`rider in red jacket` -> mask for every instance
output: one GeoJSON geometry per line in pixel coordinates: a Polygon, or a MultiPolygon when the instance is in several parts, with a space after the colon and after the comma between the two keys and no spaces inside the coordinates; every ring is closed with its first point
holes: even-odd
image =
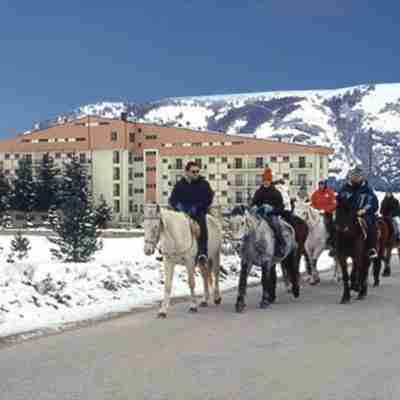
{"type": "Polygon", "coordinates": [[[333,246],[334,233],[333,220],[333,213],[335,210],[337,205],[335,192],[327,186],[327,180],[321,180],[318,185],[318,189],[312,194],[311,199],[311,203],[313,208],[323,211],[326,225],[329,234],[328,243],[329,246],[333,246]]]}

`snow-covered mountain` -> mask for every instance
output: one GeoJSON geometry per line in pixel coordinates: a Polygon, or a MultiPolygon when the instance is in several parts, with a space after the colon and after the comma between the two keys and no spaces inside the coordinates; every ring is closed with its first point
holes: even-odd
{"type": "Polygon", "coordinates": [[[376,188],[385,189],[389,186],[400,191],[400,154],[398,150],[400,139],[400,84],[390,84],[364,85],[334,90],[268,92],[176,98],[169,98],[144,104],[130,103],[115,103],[105,102],[83,106],[71,113],[61,116],[59,120],[90,114],[108,117],[119,117],[122,112],[128,112],[129,119],[144,122],[151,122],[163,125],[189,127],[196,130],[209,130],[225,132],[232,134],[253,134],[260,138],[279,138],[291,142],[326,145],[333,148],[335,152],[331,159],[331,175],[342,179],[352,162],[362,163],[367,171],[369,169],[370,145],[372,157],[372,181],[376,188]]]}

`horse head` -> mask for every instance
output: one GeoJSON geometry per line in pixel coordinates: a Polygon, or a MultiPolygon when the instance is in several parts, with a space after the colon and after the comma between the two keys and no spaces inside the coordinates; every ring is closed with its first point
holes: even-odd
{"type": "Polygon", "coordinates": [[[356,212],[354,211],[350,202],[346,200],[342,199],[338,202],[338,206],[336,212],[335,223],[336,231],[345,234],[351,233],[358,224],[356,212]]]}
{"type": "Polygon", "coordinates": [[[157,245],[160,239],[162,222],[161,215],[161,210],[159,205],[155,204],[146,204],[144,207],[144,251],[145,255],[149,256],[154,254],[157,245]]]}
{"type": "Polygon", "coordinates": [[[253,220],[248,210],[245,206],[241,205],[234,208],[229,216],[229,220],[228,225],[229,227],[230,239],[234,244],[235,249],[239,249],[240,244],[254,227],[253,220]]]}

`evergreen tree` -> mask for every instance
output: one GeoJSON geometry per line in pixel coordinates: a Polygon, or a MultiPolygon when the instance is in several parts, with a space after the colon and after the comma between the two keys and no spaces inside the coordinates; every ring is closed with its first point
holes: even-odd
{"type": "Polygon", "coordinates": [[[92,255],[98,250],[102,248],[102,242],[98,239],[99,235],[96,225],[96,217],[88,187],[88,181],[85,168],[81,166],[76,156],[73,156],[65,165],[65,169],[63,174],[62,197],[61,204],[56,212],[53,206],[49,213],[49,221],[53,231],[56,233],[56,237],[48,237],[49,241],[58,247],[51,249],[52,254],[57,258],[69,262],[85,262],[90,260],[92,255]]]}
{"type": "Polygon", "coordinates": [[[10,209],[10,197],[12,190],[11,186],[9,182],[5,176],[2,170],[0,170],[0,217],[6,211],[10,209]]]}
{"type": "Polygon", "coordinates": [[[35,182],[33,177],[32,166],[32,161],[26,158],[22,158],[19,162],[18,170],[16,168],[16,178],[14,182],[14,189],[11,196],[11,200],[12,208],[16,210],[25,212],[27,213],[32,212],[35,206],[36,200],[35,182]]]}
{"type": "Polygon", "coordinates": [[[98,239],[99,233],[96,227],[96,214],[90,206],[90,202],[86,204],[78,195],[72,195],[65,199],[62,203],[58,212],[51,210],[49,219],[52,229],[56,233],[56,237],[50,237],[47,239],[58,247],[52,248],[51,253],[57,258],[69,262],[87,262],[96,251],[102,248],[102,242],[98,239]]]}
{"type": "Polygon", "coordinates": [[[77,156],[73,155],[68,161],[64,163],[64,167],[63,180],[61,187],[61,195],[63,199],[65,199],[71,196],[76,196],[80,198],[84,204],[88,204],[90,195],[87,175],[86,168],[81,165],[77,156]]]}
{"type": "Polygon", "coordinates": [[[48,211],[51,206],[58,204],[58,199],[59,185],[56,176],[59,175],[60,171],[56,166],[52,157],[46,152],[43,157],[40,165],[37,172],[37,186],[36,184],[37,198],[36,209],[39,211],[48,211]]]}
{"type": "Polygon", "coordinates": [[[107,227],[108,221],[109,223],[112,219],[112,207],[109,206],[103,196],[100,196],[100,202],[98,206],[96,208],[96,224],[98,228],[102,229],[106,229],[107,227]]]}
{"type": "Polygon", "coordinates": [[[10,245],[11,252],[8,256],[7,262],[14,262],[14,257],[16,254],[16,257],[20,260],[27,257],[28,253],[31,249],[30,242],[28,238],[22,236],[22,232],[18,231],[11,242],[11,247],[10,245]]]}

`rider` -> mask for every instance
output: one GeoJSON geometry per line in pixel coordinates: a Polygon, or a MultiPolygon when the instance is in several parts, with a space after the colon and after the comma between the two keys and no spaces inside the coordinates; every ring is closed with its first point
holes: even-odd
{"type": "Polygon", "coordinates": [[[185,167],[185,175],[176,184],[169,199],[169,203],[172,208],[186,213],[200,225],[200,236],[198,242],[198,248],[197,261],[199,264],[206,265],[208,258],[208,235],[206,219],[206,215],[209,208],[212,203],[214,197],[214,193],[208,182],[204,177],[200,175],[200,166],[194,161],[189,161],[185,167]]]}
{"type": "Polygon", "coordinates": [[[318,184],[318,189],[314,191],[311,197],[311,204],[313,208],[320,210],[324,212],[324,219],[326,227],[328,232],[328,236],[327,245],[332,248],[334,247],[334,237],[333,214],[337,206],[336,199],[336,195],[333,189],[327,186],[327,180],[321,180],[318,184]]]}
{"type": "Polygon", "coordinates": [[[398,239],[399,235],[398,217],[400,217],[400,204],[398,200],[394,197],[392,192],[389,190],[387,190],[385,196],[381,204],[380,212],[383,217],[391,222],[395,232],[396,239],[398,239]]]}
{"type": "Polygon", "coordinates": [[[377,239],[376,212],[378,211],[379,205],[377,197],[372,188],[368,184],[364,177],[363,171],[360,166],[355,166],[350,172],[348,181],[339,192],[337,198],[339,204],[341,199],[346,200],[350,200],[352,207],[357,213],[358,217],[364,217],[367,224],[367,239],[368,255],[371,260],[378,257],[376,249],[377,239]]]}
{"type": "Polygon", "coordinates": [[[256,206],[257,208],[257,213],[261,214],[266,220],[273,231],[276,240],[275,249],[275,255],[281,258],[284,254],[284,241],[278,217],[284,211],[284,204],[282,195],[279,190],[277,190],[272,181],[272,170],[266,165],[263,175],[263,183],[257,190],[254,195],[250,205],[251,207],[256,206]]]}

